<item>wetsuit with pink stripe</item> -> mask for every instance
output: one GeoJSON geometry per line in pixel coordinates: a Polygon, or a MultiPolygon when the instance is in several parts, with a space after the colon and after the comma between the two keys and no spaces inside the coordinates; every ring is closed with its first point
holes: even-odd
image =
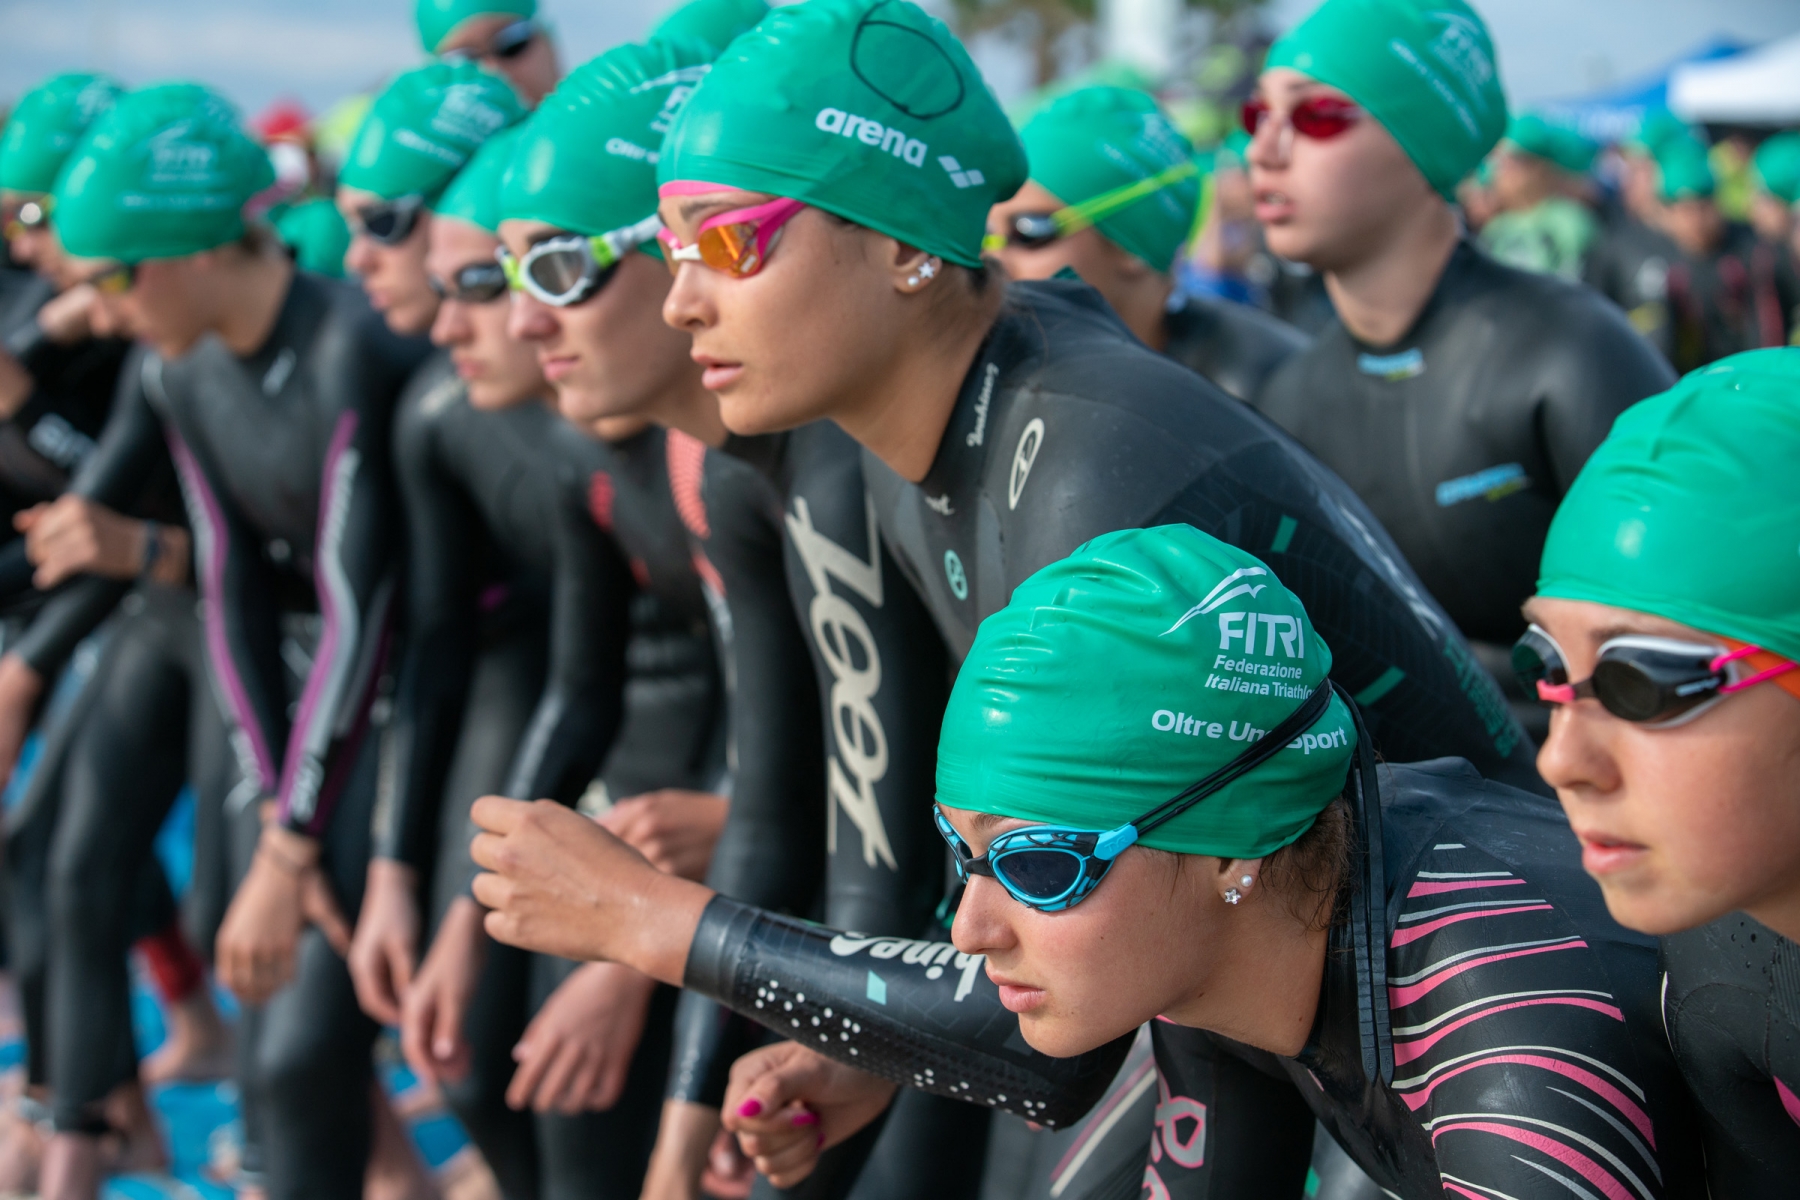
{"type": "MultiPolygon", "coordinates": [[[[323,839],[321,867],[350,921],[360,905],[369,851],[378,759],[368,717],[387,651],[389,612],[397,599],[403,530],[390,455],[390,428],[400,390],[429,347],[391,334],[356,286],[298,273],[264,344],[242,358],[211,337],[173,361],[150,360],[144,374],[145,393],[164,424],[187,500],[204,615],[206,654],[227,711],[237,756],[288,827],[323,839]]],[[[358,1009],[346,966],[314,927],[299,944],[294,980],[261,1008],[247,1011],[239,1033],[241,1082],[253,1168],[270,1199],[360,1195],[369,1142],[370,1049],[378,1028],[358,1009]]]]}
{"type": "MultiPolygon", "coordinates": [[[[1612,922],[1555,801],[1482,779],[1463,760],[1380,767],[1388,1011],[1359,1002],[1358,963],[1368,961],[1368,933],[1346,914],[1332,929],[1317,1013],[1306,1047],[1291,1059],[1160,1020],[1152,1025],[1158,1101],[1143,1188],[1149,1200],[1244,1200],[1303,1195],[1316,1120],[1379,1186],[1406,1200],[1454,1196],[1472,1200],[1642,1200],[1703,1195],[1693,1115],[1661,1026],[1655,943],[1612,922]]],[[[1025,1048],[978,956],[959,954],[951,945],[843,935],[762,914],[717,898],[704,913],[688,962],[686,984],[829,1055],[889,1078],[1065,1129],[1095,1103],[1126,1051],[1124,1040],[1074,1060],[1050,1059],[1025,1048]]]]}
{"type": "Polygon", "coordinates": [[[1706,926],[1662,938],[1664,1019],[1679,1067],[1693,1094],[1701,1099],[1699,1121],[1706,1154],[1708,1183],[1714,1197],[1791,1195],[1800,1176],[1800,946],[1739,911],[1706,926]]]}

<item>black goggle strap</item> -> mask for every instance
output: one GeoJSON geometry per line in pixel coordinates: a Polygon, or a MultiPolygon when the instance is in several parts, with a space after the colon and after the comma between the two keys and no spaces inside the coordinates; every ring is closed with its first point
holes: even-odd
{"type": "Polygon", "coordinates": [[[1372,745],[1359,706],[1342,687],[1332,684],[1351,715],[1357,739],[1352,766],[1355,781],[1353,810],[1359,854],[1351,902],[1352,937],[1358,988],[1358,1021],[1365,1078],[1392,1085],[1394,1066],[1386,973],[1386,883],[1380,795],[1372,745]]]}
{"type": "Polygon", "coordinates": [[[1174,818],[1268,760],[1294,740],[1323,715],[1332,695],[1332,685],[1328,678],[1319,684],[1302,704],[1272,730],[1215,771],[1131,823],[1139,837],[1174,818]]]}

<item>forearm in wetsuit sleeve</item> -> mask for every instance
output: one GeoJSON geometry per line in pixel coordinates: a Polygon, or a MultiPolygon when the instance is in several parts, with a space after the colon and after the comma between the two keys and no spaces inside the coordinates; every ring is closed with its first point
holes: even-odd
{"type": "Polygon", "coordinates": [[[317,838],[328,828],[336,801],[347,782],[363,735],[382,664],[397,584],[398,531],[401,521],[391,458],[391,401],[370,381],[354,380],[361,403],[338,414],[321,470],[319,525],[314,548],[314,581],[323,622],[318,647],[291,725],[277,798],[279,819],[293,831],[317,838]]]}
{"type": "Polygon", "coordinates": [[[902,1085],[1010,1112],[1051,1128],[1070,1127],[1101,1098],[1124,1059],[1135,1031],[1084,1055],[1058,1060],[1031,1050],[1020,1035],[1016,1016],[1001,1006],[997,989],[984,973],[985,956],[961,954],[949,943],[852,935],[762,912],[717,895],[703,912],[688,957],[683,986],[713,998],[818,1053],[902,1085]]]}
{"type": "Polygon", "coordinates": [[[394,428],[395,478],[405,522],[408,559],[404,593],[406,636],[391,727],[392,787],[388,801],[378,806],[373,829],[373,854],[429,872],[436,856],[443,792],[468,697],[477,629],[478,551],[482,541],[481,518],[470,501],[442,470],[433,451],[434,422],[423,399],[436,389],[426,388],[403,401],[394,428]]]}
{"type": "MultiPolygon", "coordinates": [[[[769,484],[748,465],[714,452],[705,455],[704,496],[689,499],[705,506],[704,534],[696,533],[695,551],[715,574],[707,582],[715,639],[726,668],[733,774],[730,813],[715,850],[707,881],[716,891],[757,908],[789,913],[810,911],[822,886],[825,857],[823,751],[819,700],[805,639],[797,621],[784,570],[780,501],[769,484]]],[[[716,1107],[722,1103],[731,1063],[761,1043],[760,1029],[711,1000],[689,991],[679,1001],[667,1096],[672,1099],[716,1107]]]]}
{"type": "Polygon", "coordinates": [[[509,771],[506,795],[522,799],[550,798],[567,805],[575,803],[606,757],[623,719],[630,604],[635,589],[629,564],[616,541],[596,524],[587,511],[585,491],[570,465],[559,488],[554,533],[555,555],[548,668],[545,688],[509,771]]]}
{"type": "MultiPolygon", "coordinates": [[[[68,492],[91,499],[116,511],[128,513],[138,504],[159,466],[166,471],[168,452],[159,422],[143,392],[144,350],[134,347],[121,370],[112,408],[97,443],[70,483],[68,492]]],[[[48,601],[12,650],[46,679],[58,672],[78,644],[104,620],[131,589],[130,582],[84,575],[68,582],[48,601]]],[[[6,557],[23,556],[23,539],[7,550],[6,557]]],[[[23,583],[30,585],[30,566],[26,562],[23,583]]]]}

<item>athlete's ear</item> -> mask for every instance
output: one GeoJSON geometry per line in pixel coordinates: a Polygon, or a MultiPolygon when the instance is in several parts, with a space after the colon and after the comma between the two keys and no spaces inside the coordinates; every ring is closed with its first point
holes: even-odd
{"type": "Polygon", "coordinates": [[[893,257],[888,270],[897,290],[909,294],[920,292],[930,285],[942,270],[943,264],[939,257],[894,239],[884,239],[893,249],[893,257]]]}

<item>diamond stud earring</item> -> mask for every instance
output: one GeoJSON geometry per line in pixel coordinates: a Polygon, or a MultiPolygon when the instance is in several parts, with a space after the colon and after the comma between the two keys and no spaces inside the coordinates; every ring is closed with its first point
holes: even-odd
{"type": "Polygon", "coordinates": [[[1242,895],[1238,888],[1234,887],[1226,890],[1223,894],[1223,898],[1225,902],[1231,905],[1236,905],[1240,903],[1242,895]]]}

